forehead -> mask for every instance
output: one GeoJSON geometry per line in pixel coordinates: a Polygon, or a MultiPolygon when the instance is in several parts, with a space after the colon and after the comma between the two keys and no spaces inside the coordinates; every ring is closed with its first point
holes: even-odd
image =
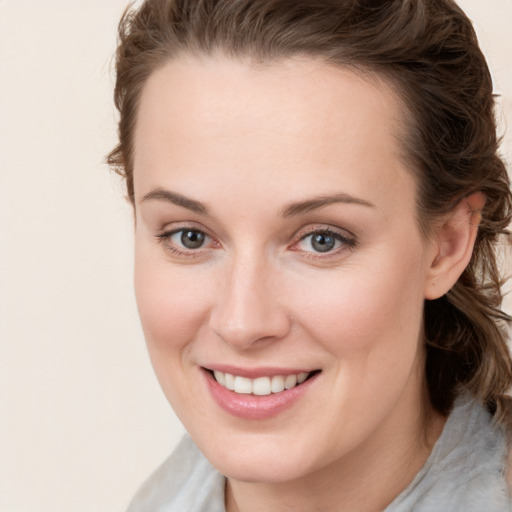
{"type": "Polygon", "coordinates": [[[293,189],[293,182],[328,187],[334,172],[343,177],[346,192],[360,193],[362,188],[371,188],[374,194],[404,173],[399,140],[405,130],[404,113],[399,100],[386,82],[375,75],[363,75],[350,70],[311,59],[289,59],[269,64],[257,64],[223,58],[200,58],[188,56],[171,61],[150,76],[142,92],[135,132],[134,157],[134,176],[136,199],[153,187],[165,185],[170,180],[184,186],[194,182],[195,191],[202,189],[197,176],[207,179],[213,176],[217,181],[225,178],[231,185],[238,180],[271,180],[275,185],[293,189]]]}

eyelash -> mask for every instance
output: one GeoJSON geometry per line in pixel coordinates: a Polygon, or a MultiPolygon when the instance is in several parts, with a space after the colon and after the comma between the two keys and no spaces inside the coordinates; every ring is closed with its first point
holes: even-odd
{"type": "MultiPolygon", "coordinates": [[[[355,248],[357,244],[356,238],[352,236],[348,237],[332,229],[319,226],[320,227],[311,228],[300,231],[295,235],[296,240],[290,247],[291,250],[303,253],[305,258],[314,259],[326,259],[330,257],[337,256],[341,252],[355,248]],[[333,238],[339,246],[328,250],[323,253],[321,251],[293,249],[309,238],[319,234],[325,238],[333,238]]],[[[195,233],[200,236],[204,236],[206,240],[210,239],[216,246],[221,247],[216,241],[203,230],[193,227],[184,226],[179,228],[164,232],[155,235],[159,243],[163,244],[167,250],[176,255],[181,257],[194,258],[200,257],[204,255],[204,250],[209,248],[202,245],[196,249],[179,248],[169,242],[173,236],[187,231],[195,233]]]]}

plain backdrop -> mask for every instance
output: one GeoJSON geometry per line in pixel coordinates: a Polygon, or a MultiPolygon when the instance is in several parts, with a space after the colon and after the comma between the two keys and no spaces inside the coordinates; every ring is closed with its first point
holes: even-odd
{"type": "MultiPolygon", "coordinates": [[[[168,455],[184,431],[159,389],[150,366],[136,312],[132,286],[132,223],[130,209],[123,198],[123,185],[101,161],[115,142],[115,113],[111,99],[113,83],[111,60],[115,45],[117,22],[127,2],[122,0],[0,0],[0,512],[122,512],[141,481],[168,455]]],[[[492,68],[497,93],[501,94],[501,129],[512,122],[512,0],[460,0],[461,5],[473,19],[492,68]]],[[[512,152],[512,127],[502,147],[510,163],[512,152]]]]}

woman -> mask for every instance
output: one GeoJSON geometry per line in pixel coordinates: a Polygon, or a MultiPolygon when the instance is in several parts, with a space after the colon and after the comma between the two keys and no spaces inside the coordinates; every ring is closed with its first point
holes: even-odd
{"type": "Polygon", "coordinates": [[[139,311],[152,362],[165,394],[190,434],[141,490],[128,510],[203,511],[506,511],[511,506],[507,481],[506,398],[512,375],[504,328],[510,319],[500,310],[501,296],[495,246],[504,242],[511,215],[511,194],[505,166],[498,156],[491,79],[469,20],[452,0],[401,0],[378,2],[358,0],[148,0],[137,10],[127,11],[120,25],[115,98],[120,114],[118,143],[108,160],[125,177],[135,216],[135,286],[139,311]]]}

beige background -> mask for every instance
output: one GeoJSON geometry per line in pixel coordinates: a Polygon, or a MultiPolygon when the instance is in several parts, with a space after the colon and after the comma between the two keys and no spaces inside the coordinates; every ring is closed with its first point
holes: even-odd
{"type": "MultiPolygon", "coordinates": [[[[109,70],[115,43],[116,24],[127,0],[0,0],[0,512],[122,511],[140,482],[171,450],[183,431],[160,392],[148,361],[136,313],[131,281],[132,243],[130,211],[122,197],[122,185],[101,162],[104,155],[114,143],[115,115],[111,100],[113,78],[109,70]]],[[[484,48],[490,60],[498,92],[502,94],[502,126],[512,123],[512,0],[464,0],[460,3],[475,21],[484,48]]],[[[503,146],[510,162],[512,153],[512,128],[503,146]]]]}

